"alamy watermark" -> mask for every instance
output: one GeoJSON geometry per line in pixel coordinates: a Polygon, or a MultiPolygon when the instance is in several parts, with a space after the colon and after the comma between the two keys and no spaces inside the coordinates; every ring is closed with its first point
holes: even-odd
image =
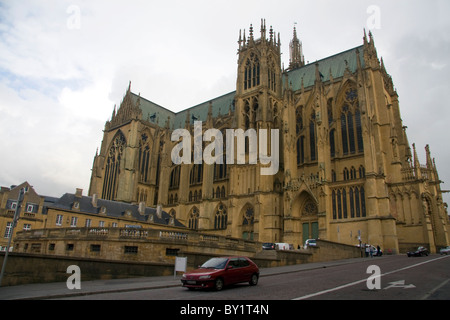
{"type": "Polygon", "coordinates": [[[370,30],[375,29],[381,29],[381,10],[379,6],[375,5],[371,5],[367,8],[366,13],[370,15],[369,16],[366,21],[367,28],[370,30]]]}
{"type": "Polygon", "coordinates": [[[66,13],[69,15],[66,21],[66,25],[69,30],[77,30],[81,29],[81,10],[79,6],[75,5],[71,5],[66,9],[66,13]]]}
{"type": "Polygon", "coordinates": [[[381,270],[379,266],[375,265],[371,265],[367,268],[366,273],[372,275],[367,279],[366,284],[366,285],[369,290],[374,290],[374,289],[378,290],[381,289],[381,270]]]}
{"type": "Polygon", "coordinates": [[[67,288],[70,290],[77,289],[81,289],[81,270],[79,266],[75,265],[70,265],[65,272],[71,274],[68,278],[66,282],[67,288]]]}
{"type": "MultiPolygon", "coordinates": [[[[277,173],[279,169],[279,129],[259,129],[257,134],[256,130],[252,128],[245,131],[242,129],[226,129],[226,149],[225,156],[223,151],[224,141],[222,132],[217,129],[208,129],[202,134],[202,121],[194,121],[194,128],[193,146],[194,150],[194,164],[202,164],[202,160],[207,164],[234,164],[235,156],[234,152],[236,148],[236,164],[246,164],[246,137],[248,140],[248,164],[257,164],[258,157],[261,164],[270,166],[261,166],[261,175],[273,175],[277,173]],[[211,142],[203,150],[203,142],[207,141],[211,142]],[[268,131],[270,131],[270,140],[269,142],[268,131]],[[270,145],[270,154],[268,151],[270,145]]],[[[171,155],[172,162],[177,165],[180,164],[191,164],[192,158],[192,136],[188,129],[175,129],[171,136],[171,141],[175,142],[181,140],[172,150],[171,155]]]]}

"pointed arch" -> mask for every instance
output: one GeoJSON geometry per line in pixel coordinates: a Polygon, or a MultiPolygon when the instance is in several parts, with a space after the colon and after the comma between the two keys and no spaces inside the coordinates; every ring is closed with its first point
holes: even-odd
{"type": "Polygon", "coordinates": [[[198,230],[199,213],[199,209],[195,206],[190,209],[188,216],[188,228],[194,230],[198,230]]]}
{"type": "Polygon", "coordinates": [[[217,230],[224,230],[227,228],[228,216],[227,208],[221,201],[216,207],[215,211],[214,222],[214,229],[217,230]]]}
{"type": "Polygon", "coordinates": [[[118,180],[119,178],[121,161],[123,157],[123,153],[126,146],[126,140],[124,134],[119,130],[118,130],[111,142],[107,156],[105,168],[103,185],[102,194],[102,199],[111,200],[115,200],[117,195],[118,180]]]}

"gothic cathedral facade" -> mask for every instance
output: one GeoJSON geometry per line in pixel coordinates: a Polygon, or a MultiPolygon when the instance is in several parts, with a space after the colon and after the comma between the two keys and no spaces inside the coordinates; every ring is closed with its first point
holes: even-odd
{"type": "Polygon", "coordinates": [[[397,93],[383,63],[378,58],[373,36],[364,34],[362,45],[306,65],[295,27],[290,46],[290,63],[287,69],[281,63],[280,37],[262,19],[259,39],[255,37],[252,25],[247,35],[240,33],[239,40],[236,90],[185,110],[175,113],[132,92],[129,86],[118,109],[114,108],[111,119],[106,122],[101,147],[94,157],[89,193],[104,199],[135,203],[145,202],[147,206],[159,206],[191,229],[263,242],[282,242],[300,246],[309,238],[317,238],[354,245],[360,242],[381,246],[386,251],[397,253],[418,245],[427,245],[433,253],[440,247],[449,245],[447,205],[443,201],[437,169],[426,145],[426,165],[420,165],[414,144],[411,149],[401,118],[397,93]],[[202,132],[214,128],[223,133],[224,141],[228,129],[279,130],[279,171],[272,175],[260,175],[262,164],[249,161],[248,138],[246,145],[246,162],[187,163],[173,164],[171,151],[178,142],[170,138],[175,129],[183,128],[194,134],[194,121],[201,121],[202,132]]]}

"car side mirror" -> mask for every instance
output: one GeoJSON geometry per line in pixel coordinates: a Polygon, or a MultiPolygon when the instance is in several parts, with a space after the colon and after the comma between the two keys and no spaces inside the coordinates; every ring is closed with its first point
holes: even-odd
{"type": "Polygon", "coordinates": [[[226,270],[231,269],[233,269],[233,266],[232,265],[228,265],[226,268],[226,270]]]}

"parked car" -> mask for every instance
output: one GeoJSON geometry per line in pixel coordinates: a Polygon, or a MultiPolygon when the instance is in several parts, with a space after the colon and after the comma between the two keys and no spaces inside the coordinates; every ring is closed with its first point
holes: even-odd
{"type": "Polygon", "coordinates": [[[257,285],[259,277],[259,268],[253,261],[246,257],[215,257],[207,261],[197,269],[183,274],[181,281],[184,287],[191,289],[200,288],[213,288],[219,291],[225,286],[238,283],[247,282],[251,285],[257,285]]]}
{"type": "Polygon", "coordinates": [[[316,240],[317,239],[307,239],[305,242],[304,247],[305,249],[309,247],[310,246],[315,246],[317,245],[316,240]]]}
{"type": "Polygon", "coordinates": [[[417,250],[413,251],[407,252],[407,256],[409,257],[414,256],[428,256],[429,254],[429,253],[428,249],[422,246],[419,246],[417,250]]]}
{"type": "Polygon", "coordinates": [[[440,253],[441,255],[446,254],[447,256],[450,252],[450,246],[447,246],[447,247],[440,249],[440,253]]]}
{"type": "Polygon", "coordinates": [[[265,250],[275,250],[275,243],[263,243],[262,245],[262,249],[265,250]]]}

